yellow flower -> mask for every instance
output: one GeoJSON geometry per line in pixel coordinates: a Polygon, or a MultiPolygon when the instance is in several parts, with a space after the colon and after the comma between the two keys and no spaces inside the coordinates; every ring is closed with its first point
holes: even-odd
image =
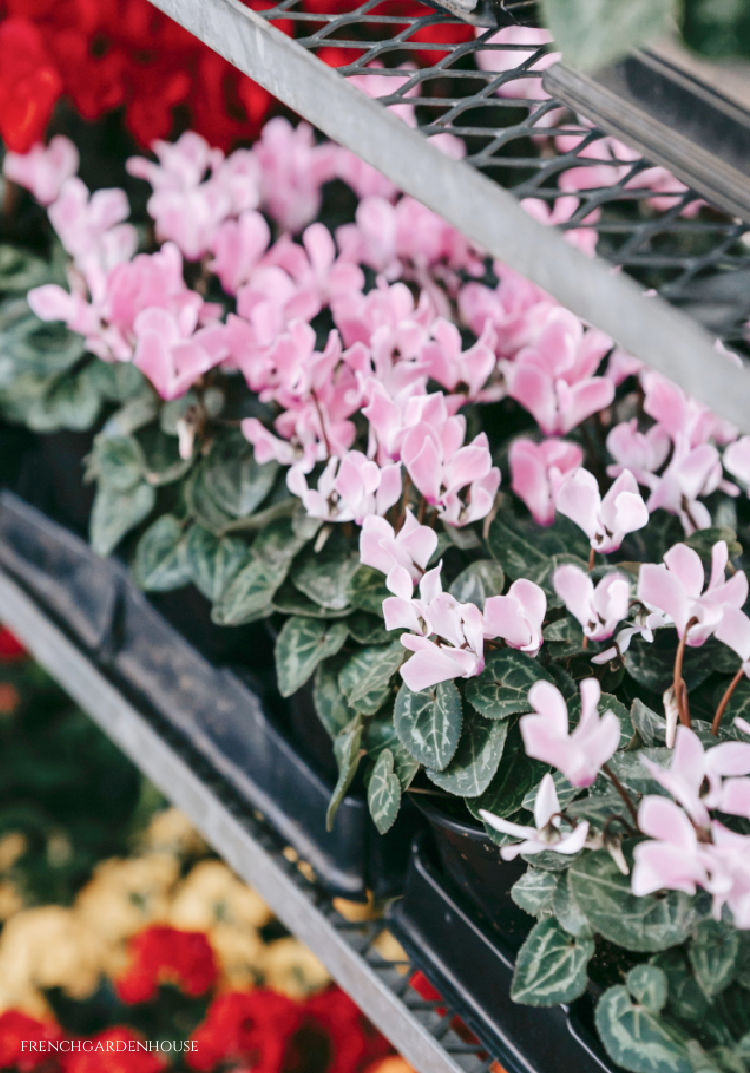
{"type": "Polygon", "coordinates": [[[141,858],[105,860],[97,867],[91,880],[80,892],[76,901],[76,910],[90,927],[109,943],[114,943],[132,935],[154,921],[166,921],[169,913],[169,895],[179,876],[179,864],[176,858],[160,854],[152,854],[141,858]]]}
{"type": "Polygon", "coordinates": [[[169,914],[169,922],[176,927],[210,930],[215,924],[224,923],[250,929],[261,927],[271,919],[272,913],[263,900],[224,864],[217,860],[206,860],[197,863],[176,891],[169,914]]]}
{"type": "Polygon", "coordinates": [[[221,967],[221,985],[229,989],[249,989],[257,983],[261,974],[260,967],[263,956],[263,945],[256,930],[224,923],[218,923],[207,930],[207,935],[221,967]]]}
{"type": "Polygon", "coordinates": [[[326,969],[310,951],[294,938],[285,938],[274,942],[265,947],[262,965],[266,985],[293,998],[302,998],[314,991],[318,990],[331,981],[326,969]]]}
{"type": "Polygon", "coordinates": [[[172,854],[183,856],[203,854],[207,852],[207,845],[195,828],[181,811],[175,808],[167,808],[155,814],[141,837],[141,845],[145,851],[172,854]]]}
{"type": "Polygon", "coordinates": [[[5,921],[23,908],[23,900],[19,892],[15,886],[11,881],[2,881],[0,884],[0,921],[5,921]]]}
{"type": "Polygon", "coordinates": [[[13,866],[26,851],[28,847],[28,841],[25,835],[20,832],[11,832],[0,838],[0,871],[6,871],[12,868],[13,866]]]}
{"type": "Polygon", "coordinates": [[[96,988],[100,974],[99,944],[96,937],[74,910],[56,906],[48,906],[24,910],[11,918],[6,924],[0,936],[0,971],[0,980],[13,979],[18,989],[46,988],[59,987],[75,998],[87,998],[96,988]]]}

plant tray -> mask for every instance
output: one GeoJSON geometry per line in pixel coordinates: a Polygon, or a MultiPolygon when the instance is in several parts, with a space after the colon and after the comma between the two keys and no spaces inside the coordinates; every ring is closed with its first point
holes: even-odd
{"type": "Polygon", "coordinates": [[[603,1052],[595,1036],[591,1004],[586,996],[569,1005],[561,1005],[543,1010],[516,1004],[509,998],[514,962],[519,943],[518,918],[521,910],[509,905],[509,926],[506,933],[478,923],[476,909],[466,909],[434,863],[427,838],[415,839],[403,898],[392,904],[388,916],[391,927],[415,964],[419,966],[446,1001],[490,1053],[502,1054],[506,1073],[549,1073],[554,1069],[570,1073],[614,1073],[615,1069],[603,1052]]]}
{"type": "Polygon", "coordinates": [[[213,664],[172,627],[136,587],[123,565],[100,558],[80,539],[9,491],[0,492],[0,565],[128,697],[155,720],[175,734],[258,810],[312,867],[320,884],[333,893],[355,899],[364,897],[369,888],[382,897],[401,888],[412,829],[408,822],[382,839],[371,824],[364,799],[351,793],[342,801],[332,832],[326,831],[324,818],[333,786],[313,768],[271,719],[268,700],[250,678],[213,664]]]}

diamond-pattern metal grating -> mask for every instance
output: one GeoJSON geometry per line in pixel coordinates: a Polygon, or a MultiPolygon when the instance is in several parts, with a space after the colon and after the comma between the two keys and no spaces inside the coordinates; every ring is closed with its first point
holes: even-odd
{"type": "MultiPolygon", "coordinates": [[[[581,119],[552,99],[528,99],[526,87],[540,80],[536,66],[546,50],[525,45],[493,42],[496,29],[476,29],[469,40],[446,45],[446,37],[464,25],[450,16],[431,12],[413,20],[405,18],[397,3],[369,0],[345,12],[335,0],[317,4],[314,14],[297,0],[285,0],[258,13],[273,25],[285,27],[305,49],[329,58],[333,49],[338,50],[339,74],[393,80],[393,90],[378,98],[384,106],[415,104],[418,127],[426,136],[450,132],[466,144],[466,161],[521,198],[538,198],[550,203],[559,197],[572,170],[599,166],[601,183],[575,192],[582,202],[565,228],[577,227],[596,211],[599,220],[585,225],[597,230],[597,252],[675,304],[688,307],[733,348],[744,347],[744,325],[750,315],[750,289],[744,283],[750,260],[745,240],[749,225],[704,206],[698,211],[699,195],[677,183],[660,191],[657,199],[643,182],[650,163],[633,153],[620,153],[602,131],[586,128],[581,119]],[[719,297],[711,286],[702,289],[699,281],[720,275],[725,276],[719,297]],[[727,287],[726,273],[744,269],[736,288],[727,287]],[[572,149],[560,142],[579,134],[581,143],[572,149]]],[[[520,0],[503,5],[508,25],[533,22],[536,4],[520,0]]]]}

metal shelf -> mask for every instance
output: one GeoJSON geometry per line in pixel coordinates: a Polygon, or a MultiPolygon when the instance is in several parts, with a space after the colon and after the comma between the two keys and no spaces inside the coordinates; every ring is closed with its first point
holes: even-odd
{"type": "MultiPolygon", "coordinates": [[[[482,248],[538,284],[578,315],[608,333],[624,348],[657,369],[745,431],[750,431],[750,374],[715,349],[715,337],[682,309],[705,310],[704,285],[714,316],[709,327],[733,346],[742,346],[750,307],[746,224],[723,213],[707,212],[696,220],[683,214],[699,195],[681,190],[654,207],[651,191],[637,186],[637,177],[649,164],[641,158],[613,159],[601,132],[593,128],[580,146],[562,152],[552,136],[567,133],[581,121],[552,100],[528,101],[517,85],[539,75],[530,68],[542,53],[523,46],[492,44],[492,30],[480,30],[475,39],[451,46],[439,40],[441,26],[456,19],[432,12],[413,20],[379,0],[369,0],[344,13],[338,0],[320,0],[315,13],[302,9],[301,0],[285,0],[257,13],[236,0],[150,0],[155,5],[302,116],[384,173],[398,186],[436,211],[482,248]],[[574,225],[598,208],[599,249],[608,259],[590,258],[563,240],[560,232],[536,222],[518,205],[521,197],[556,198],[560,174],[596,161],[614,168],[604,185],[584,191],[574,225]],[[393,92],[374,101],[345,76],[386,76],[393,78],[393,92]],[[468,149],[465,160],[451,159],[427,136],[447,132],[462,137],[468,149]],[[417,106],[417,127],[407,126],[387,106],[406,102],[417,106]],[[330,68],[316,54],[333,46],[344,50],[345,67],[330,68]],[[502,52],[502,73],[481,68],[481,61],[502,52]],[[726,283],[735,273],[737,286],[726,297],[726,283]],[[658,282],[663,298],[645,293],[658,282]],[[710,286],[718,279],[723,289],[718,298],[710,286]],[[296,39],[280,31],[277,24],[295,32],[296,39]]],[[[521,0],[504,5],[511,18],[527,18],[534,5],[521,0]]]]}
{"type": "Polygon", "coordinates": [[[396,961],[378,949],[388,931],[382,919],[361,922],[349,921],[337,911],[333,900],[309,879],[309,870],[299,863],[259,813],[251,809],[204,760],[191,753],[189,747],[157,727],[147,715],[136,709],[8,574],[0,570],[0,617],[52,676],[175,805],[182,809],[221,857],[272,906],[277,916],[318,958],[398,1051],[421,1073],[489,1073],[492,1062],[459,1037],[450,1025],[455,1014],[421,998],[408,982],[415,969],[405,957],[396,961]]]}

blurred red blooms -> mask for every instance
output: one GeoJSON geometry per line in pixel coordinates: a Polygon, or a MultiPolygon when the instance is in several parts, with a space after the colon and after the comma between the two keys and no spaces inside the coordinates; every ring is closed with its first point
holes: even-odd
{"type": "Polygon", "coordinates": [[[11,632],[6,628],[0,626],[0,662],[13,662],[25,659],[27,654],[25,649],[11,632]]]}
{"type": "Polygon", "coordinates": [[[222,1059],[246,1064],[256,1073],[278,1073],[286,1045],[287,1037],[296,1030],[299,1019],[299,1005],[290,998],[267,989],[260,988],[250,992],[227,992],[214,999],[203,1022],[194,1032],[190,1040],[196,1048],[185,1055],[186,1064],[199,1073],[209,1073],[222,1059]]]}
{"type": "Polygon", "coordinates": [[[307,1073],[311,1070],[324,1070],[328,1073],[360,1073],[373,1062],[391,1052],[389,1045],[368,1023],[353,1002],[341,990],[330,988],[301,1002],[263,988],[250,992],[232,992],[220,995],[213,1001],[204,1020],[190,1038],[196,1049],[186,1055],[187,1064],[199,1073],[209,1073],[221,1061],[243,1063],[255,1073],[307,1073]]]}
{"type": "Polygon", "coordinates": [[[201,932],[183,930],[165,925],[153,925],[136,934],[130,942],[130,965],[116,981],[116,991],[122,1001],[132,1005],[147,1002],[154,997],[160,984],[172,984],[189,996],[196,997],[204,994],[217,980],[218,968],[213,950],[205,934],[201,932]]]}
{"type": "Polygon", "coordinates": [[[63,1039],[62,1031],[55,1023],[42,1021],[15,1010],[8,1010],[0,1014],[0,1070],[12,1069],[20,1073],[32,1073],[48,1063],[48,1055],[34,1052],[30,1045],[63,1039]]]}
{"type": "MultiPolygon", "coordinates": [[[[63,96],[86,120],[92,120],[123,106],[125,126],[142,148],[186,125],[223,150],[255,137],[274,104],[272,96],[144,0],[0,0],[0,138],[11,151],[25,152],[43,138],[55,104],[63,96]]],[[[439,45],[462,42],[473,37],[473,28],[460,22],[437,22],[417,30],[410,38],[429,47],[408,53],[411,63],[435,64],[447,54],[439,45]]],[[[357,23],[364,37],[394,33],[430,10],[416,0],[384,0],[372,9],[373,24],[357,23]],[[391,23],[385,31],[377,16],[403,16],[404,23],[391,23]]],[[[357,8],[357,0],[305,0],[304,7],[313,14],[329,14],[357,8]]],[[[334,39],[320,57],[338,67],[342,62],[342,53],[334,39]]],[[[307,32],[309,23],[295,24],[289,19],[278,19],[273,25],[291,35],[298,24],[307,32]]],[[[270,0],[243,0],[246,6],[259,11],[274,6],[270,0]]]]}

